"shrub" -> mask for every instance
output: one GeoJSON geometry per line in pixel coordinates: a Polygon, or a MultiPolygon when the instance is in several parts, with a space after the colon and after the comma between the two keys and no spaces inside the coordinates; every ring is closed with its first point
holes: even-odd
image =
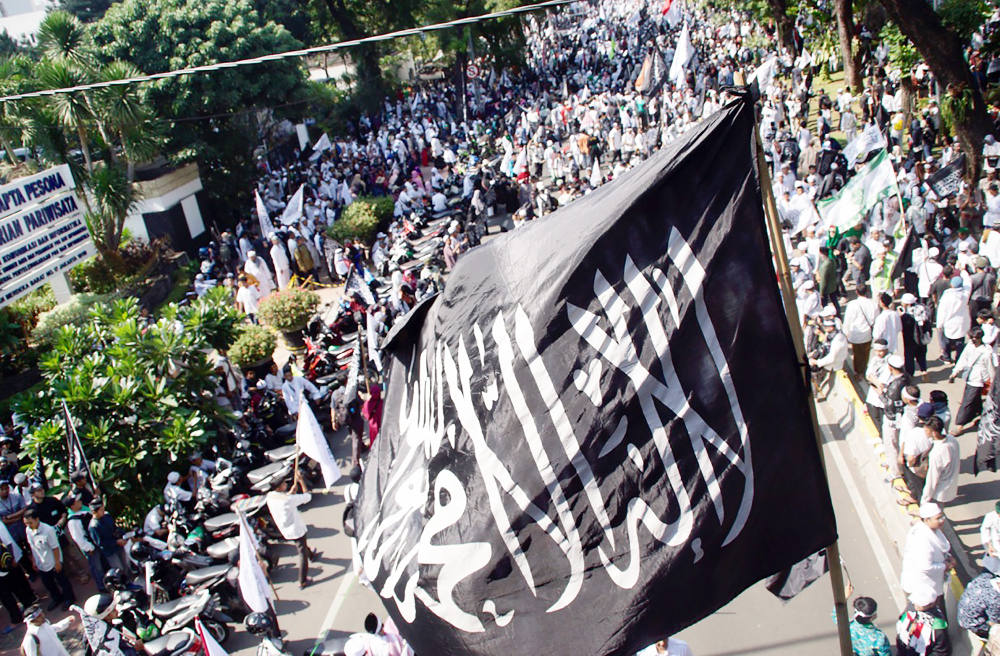
{"type": "Polygon", "coordinates": [[[82,262],[69,271],[69,278],[75,291],[96,294],[106,294],[114,291],[118,282],[114,272],[102,257],[94,256],[82,262]]]}
{"type": "Polygon", "coordinates": [[[60,328],[67,325],[78,326],[83,324],[88,317],[91,307],[98,303],[111,299],[113,295],[109,294],[74,294],[67,302],[57,305],[50,310],[39,315],[37,324],[31,334],[31,340],[40,346],[51,345],[60,328]]]}
{"type": "Polygon", "coordinates": [[[305,326],[314,313],[320,301],[319,296],[313,292],[297,288],[293,288],[271,294],[260,303],[259,310],[259,316],[267,325],[277,330],[285,332],[299,329],[305,326]]]}
{"type": "Polygon", "coordinates": [[[348,239],[359,239],[369,244],[379,228],[387,225],[392,216],[394,208],[394,200],[390,197],[362,197],[357,199],[345,209],[342,215],[333,225],[328,228],[328,235],[335,240],[342,242],[348,239]]]}
{"type": "Polygon", "coordinates": [[[261,326],[250,325],[241,330],[239,335],[228,351],[229,358],[233,365],[241,369],[246,369],[272,356],[276,346],[276,337],[272,332],[261,326]]]}
{"type": "Polygon", "coordinates": [[[30,334],[37,324],[39,315],[55,307],[56,303],[54,294],[50,285],[46,284],[24,296],[5,308],[9,318],[21,326],[25,337],[30,334]]]}

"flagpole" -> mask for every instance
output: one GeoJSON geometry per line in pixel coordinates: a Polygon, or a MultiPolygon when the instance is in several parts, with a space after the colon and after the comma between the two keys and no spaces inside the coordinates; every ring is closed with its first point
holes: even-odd
{"type": "MultiPolygon", "coordinates": [[[[779,286],[785,307],[786,314],[798,361],[803,368],[809,412],[818,448],[821,464],[829,486],[829,479],[823,454],[821,434],[804,351],[804,340],[792,285],[789,264],[782,236],[779,217],[771,185],[770,175],[763,154],[763,147],[758,130],[754,128],[757,160],[767,225],[778,275],[779,286]]],[[[838,541],[834,540],[826,549],[835,608],[841,656],[853,656],[853,648],[850,633],[846,594],[838,541]]]]}

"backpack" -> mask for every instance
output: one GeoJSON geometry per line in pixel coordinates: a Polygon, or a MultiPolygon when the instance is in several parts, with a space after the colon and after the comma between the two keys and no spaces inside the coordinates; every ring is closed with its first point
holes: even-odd
{"type": "Polygon", "coordinates": [[[16,561],[12,552],[6,544],[0,543],[0,571],[5,572],[10,572],[16,565],[16,561]]]}
{"type": "Polygon", "coordinates": [[[933,325],[930,319],[929,314],[925,306],[921,304],[912,305],[911,314],[914,320],[914,338],[917,343],[923,345],[927,345],[931,343],[933,336],[933,325]]]}

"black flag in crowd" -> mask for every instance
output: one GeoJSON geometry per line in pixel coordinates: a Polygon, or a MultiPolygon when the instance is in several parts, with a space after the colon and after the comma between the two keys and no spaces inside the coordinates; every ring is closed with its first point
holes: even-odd
{"type": "Polygon", "coordinates": [[[953,195],[958,191],[964,170],[965,164],[965,156],[962,152],[957,158],[927,178],[927,183],[938,197],[944,198],[953,195]]]}
{"type": "Polygon", "coordinates": [[[833,512],[809,417],[806,392],[775,282],[754,163],[752,106],[737,100],[635,170],[558,211],[466,253],[451,274],[445,293],[418,306],[387,337],[388,383],[383,426],[367,462],[357,507],[357,538],[364,569],[405,637],[420,655],[503,655],[543,650],[561,654],[625,655],[700,620],[748,587],[829,545],[836,537],[833,512]]]}
{"type": "Polygon", "coordinates": [[[890,279],[894,280],[905,273],[909,268],[913,266],[913,253],[919,244],[919,240],[913,228],[909,227],[906,236],[897,258],[890,272],[890,279]]]}

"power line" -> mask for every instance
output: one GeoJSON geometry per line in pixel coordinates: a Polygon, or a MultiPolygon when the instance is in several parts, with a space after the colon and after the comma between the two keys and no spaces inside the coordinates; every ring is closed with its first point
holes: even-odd
{"type": "Polygon", "coordinates": [[[0,102],[14,101],[31,98],[51,96],[95,89],[127,85],[172,78],[198,73],[229,69],[334,51],[368,43],[383,41],[471,24],[572,3],[577,0],[547,0],[547,1],[469,17],[352,40],[238,60],[173,70],[166,72],[85,84],[69,87],[28,92],[0,97],[0,102]]]}

